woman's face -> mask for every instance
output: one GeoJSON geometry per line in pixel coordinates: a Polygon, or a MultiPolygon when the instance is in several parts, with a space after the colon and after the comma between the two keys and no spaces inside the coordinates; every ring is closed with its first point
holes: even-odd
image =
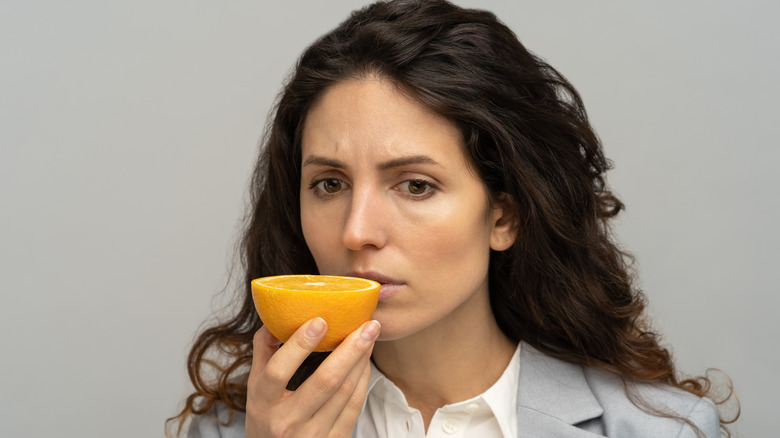
{"type": "Polygon", "coordinates": [[[382,325],[382,340],[393,340],[409,336],[434,325],[473,317],[469,310],[474,303],[487,304],[487,275],[490,249],[504,250],[516,237],[499,204],[491,209],[484,183],[469,169],[458,130],[454,123],[430,111],[397,91],[390,82],[376,78],[339,82],[326,90],[307,115],[302,135],[301,219],[304,237],[321,274],[360,276],[382,282],[380,302],[374,316],[382,325]]]}

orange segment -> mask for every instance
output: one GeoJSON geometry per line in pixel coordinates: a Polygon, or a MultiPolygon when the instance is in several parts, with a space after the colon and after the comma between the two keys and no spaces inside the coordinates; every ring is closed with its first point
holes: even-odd
{"type": "Polygon", "coordinates": [[[273,335],[282,342],[286,342],[301,325],[312,318],[321,317],[328,323],[328,330],[324,338],[315,351],[331,351],[350,333],[370,319],[377,305],[381,285],[374,281],[360,278],[350,277],[318,275],[282,275],[255,279],[251,283],[253,297],[256,309],[262,321],[273,335]]]}

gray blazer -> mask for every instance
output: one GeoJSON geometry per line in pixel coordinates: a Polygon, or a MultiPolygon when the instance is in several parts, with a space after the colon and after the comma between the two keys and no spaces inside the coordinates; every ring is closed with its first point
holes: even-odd
{"type": "MultiPolygon", "coordinates": [[[[518,392],[518,437],[570,438],[619,437],[668,438],[673,437],[692,438],[697,436],[695,430],[682,421],[647,414],[633,404],[626,394],[624,384],[619,377],[601,370],[579,366],[547,356],[527,344],[521,346],[518,392]]],[[[639,383],[632,386],[640,397],[654,407],[687,419],[698,426],[706,438],[720,437],[719,419],[715,405],[708,398],[699,398],[684,391],[666,386],[639,383]]],[[[195,417],[187,438],[244,438],[244,413],[235,413],[233,420],[228,426],[222,426],[214,419],[215,415],[224,424],[230,414],[225,406],[219,405],[212,415],[195,417]]]]}

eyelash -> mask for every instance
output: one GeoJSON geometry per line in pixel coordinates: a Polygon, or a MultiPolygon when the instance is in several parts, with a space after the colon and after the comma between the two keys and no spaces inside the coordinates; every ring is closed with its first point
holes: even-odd
{"type": "Polygon", "coordinates": [[[322,199],[326,199],[336,195],[341,191],[346,183],[338,178],[323,178],[314,181],[309,185],[309,189],[312,190],[315,196],[322,199]],[[334,182],[334,181],[338,182],[341,186],[338,192],[334,192],[330,193],[319,187],[322,184],[328,182],[334,182]]]}
{"type": "MultiPolygon", "coordinates": [[[[403,191],[403,194],[411,199],[418,200],[426,199],[433,195],[438,189],[436,185],[425,179],[417,178],[402,181],[395,187],[405,185],[407,186],[407,190],[403,191]],[[425,187],[423,192],[419,194],[415,194],[408,191],[408,186],[412,184],[423,184],[425,187]]],[[[315,196],[322,199],[326,199],[338,195],[346,184],[344,181],[337,178],[324,178],[313,181],[309,186],[309,189],[312,190],[315,196]],[[338,182],[341,186],[337,192],[328,192],[319,186],[328,182],[338,182]]]]}
{"type": "Polygon", "coordinates": [[[434,194],[438,189],[438,187],[426,179],[419,179],[412,179],[403,181],[398,185],[407,185],[407,189],[404,193],[405,195],[417,200],[426,199],[434,194]],[[408,187],[412,184],[422,184],[425,186],[422,193],[416,194],[409,192],[408,187]]]}

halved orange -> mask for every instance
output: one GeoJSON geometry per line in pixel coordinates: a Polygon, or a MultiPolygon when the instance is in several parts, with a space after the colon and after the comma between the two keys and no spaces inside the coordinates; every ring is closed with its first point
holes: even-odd
{"type": "Polygon", "coordinates": [[[328,328],[326,335],[315,351],[330,351],[343,341],[346,336],[370,319],[377,305],[381,285],[374,281],[360,278],[322,275],[281,275],[255,279],[251,283],[253,297],[256,309],[261,319],[271,333],[282,342],[287,342],[294,332],[307,321],[316,317],[321,317],[327,322],[328,328]]]}

